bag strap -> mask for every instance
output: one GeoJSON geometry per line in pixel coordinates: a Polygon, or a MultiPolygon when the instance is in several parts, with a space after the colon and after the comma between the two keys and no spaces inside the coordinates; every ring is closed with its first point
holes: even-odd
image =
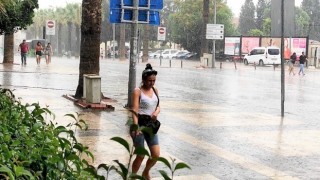
{"type": "Polygon", "coordinates": [[[156,95],[158,100],[156,108],[159,106],[159,102],[160,100],[158,95],[154,87],[152,87],[153,90],[156,95]]]}

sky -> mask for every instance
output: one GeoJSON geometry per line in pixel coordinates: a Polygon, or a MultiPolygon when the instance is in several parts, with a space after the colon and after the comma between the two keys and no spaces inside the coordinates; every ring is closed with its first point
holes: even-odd
{"type": "MultiPolygon", "coordinates": [[[[39,4],[39,6],[41,9],[46,8],[60,7],[64,7],[67,3],[80,3],[83,1],[81,0],[38,0],[39,4]]],[[[244,4],[245,0],[226,0],[228,5],[231,9],[233,12],[234,16],[239,17],[241,6],[244,4]]],[[[302,0],[295,0],[295,2],[296,6],[300,6],[302,0]]],[[[258,0],[253,0],[255,4],[256,4],[258,0]]]]}
{"type": "MultiPolygon", "coordinates": [[[[239,17],[240,12],[242,4],[243,5],[245,1],[246,0],[226,0],[227,2],[227,4],[233,12],[234,16],[239,17]]],[[[296,6],[300,6],[302,1],[303,0],[295,0],[295,4],[296,6]]],[[[255,5],[257,4],[258,0],[254,0],[252,1],[256,4],[255,5]]]]}

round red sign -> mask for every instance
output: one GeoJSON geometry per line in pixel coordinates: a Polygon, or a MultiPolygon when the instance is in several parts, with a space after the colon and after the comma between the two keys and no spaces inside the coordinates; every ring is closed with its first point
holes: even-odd
{"type": "Polygon", "coordinates": [[[49,28],[53,28],[54,26],[54,22],[53,21],[49,21],[48,20],[47,25],[49,28]]]}
{"type": "Polygon", "coordinates": [[[159,34],[164,34],[165,33],[165,29],[163,28],[159,28],[159,34]]]}

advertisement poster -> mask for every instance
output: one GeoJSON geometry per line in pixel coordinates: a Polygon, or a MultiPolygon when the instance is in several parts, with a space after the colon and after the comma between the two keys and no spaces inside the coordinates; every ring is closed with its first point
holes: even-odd
{"type": "Polygon", "coordinates": [[[261,47],[274,46],[279,47],[280,49],[281,45],[281,38],[262,38],[261,41],[261,47]]]}
{"type": "Polygon", "coordinates": [[[248,54],[253,48],[258,47],[259,47],[260,38],[258,37],[242,37],[242,54],[248,54]]]}
{"type": "Polygon", "coordinates": [[[229,55],[240,55],[240,37],[226,37],[225,39],[225,43],[224,54],[229,55]]]}
{"type": "Polygon", "coordinates": [[[307,43],[307,39],[305,38],[292,38],[291,41],[291,50],[292,54],[293,52],[297,52],[295,53],[299,56],[303,53],[301,52],[306,52],[307,43]]]}

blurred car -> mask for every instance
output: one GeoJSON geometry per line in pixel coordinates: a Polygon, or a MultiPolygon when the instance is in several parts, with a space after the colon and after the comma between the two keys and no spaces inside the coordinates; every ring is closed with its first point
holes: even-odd
{"type": "Polygon", "coordinates": [[[177,59],[181,59],[181,56],[183,56],[187,54],[188,53],[190,52],[186,50],[182,50],[184,51],[180,51],[176,53],[176,54],[172,56],[173,60],[174,58],[177,59]]]}
{"type": "Polygon", "coordinates": [[[197,57],[197,53],[191,52],[189,52],[187,53],[180,56],[179,55],[179,59],[195,59],[197,57]]]}
{"type": "Polygon", "coordinates": [[[162,50],[158,50],[152,53],[149,53],[149,57],[151,58],[155,58],[160,57],[160,54],[162,50]]]}
{"type": "Polygon", "coordinates": [[[167,49],[163,51],[161,55],[162,58],[167,59],[172,59],[172,58],[175,54],[179,52],[179,50],[173,49],[167,49]]]}

